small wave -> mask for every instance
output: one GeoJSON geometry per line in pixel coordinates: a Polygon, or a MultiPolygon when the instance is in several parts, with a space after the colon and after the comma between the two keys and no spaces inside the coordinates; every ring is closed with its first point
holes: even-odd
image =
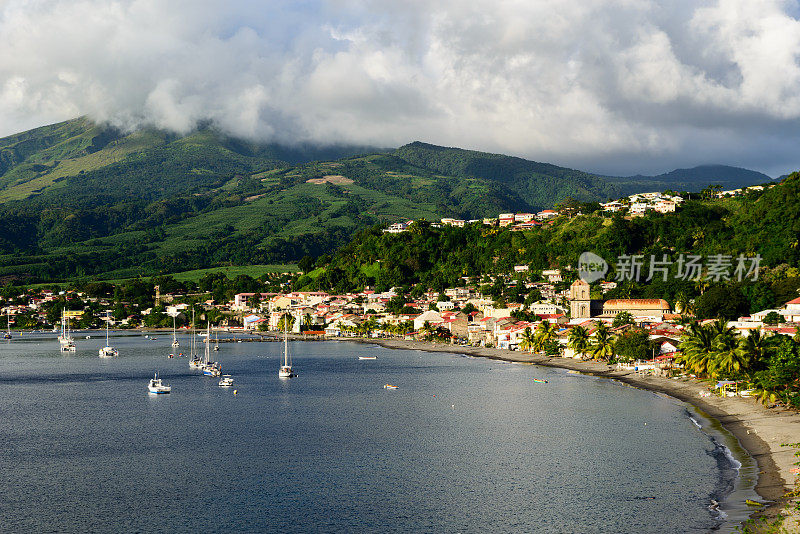
{"type": "Polygon", "coordinates": [[[702,429],[702,425],[693,417],[690,415],[689,414],[689,418],[694,424],[698,429],[702,429]]]}

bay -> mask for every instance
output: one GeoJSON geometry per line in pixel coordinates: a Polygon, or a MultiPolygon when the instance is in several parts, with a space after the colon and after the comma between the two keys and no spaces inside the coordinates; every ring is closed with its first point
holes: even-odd
{"type": "MultiPolygon", "coordinates": [[[[9,532],[608,532],[705,532],[721,525],[707,507],[725,486],[714,442],[694,424],[684,403],[607,380],[571,374],[563,370],[344,342],[290,342],[297,378],[281,381],[277,376],[282,343],[227,343],[214,356],[235,379],[234,389],[218,388],[217,381],[189,369],[187,358],[167,359],[172,335],[157,334],[154,342],[137,333],[113,334],[111,343],[121,351],[117,359],[98,359],[96,350],[105,343],[98,332],[90,339],[78,339],[78,353],[62,354],[53,335],[28,335],[0,345],[0,461],[2,465],[0,523],[9,532]],[[174,388],[170,395],[150,396],[145,387],[155,371],[174,388]],[[363,355],[378,355],[377,361],[358,360],[363,355]],[[382,388],[387,382],[398,386],[397,391],[382,388]]],[[[182,335],[182,351],[187,354],[188,336],[182,335]]]]}

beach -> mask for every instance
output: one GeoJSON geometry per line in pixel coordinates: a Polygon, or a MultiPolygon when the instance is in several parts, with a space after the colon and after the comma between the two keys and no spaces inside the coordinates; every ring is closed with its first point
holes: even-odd
{"type": "Polygon", "coordinates": [[[795,489],[797,476],[789,470],[795,468],[794,462],[800,460],[794,456],[795,449],[785,445],[800,442],[800,412],[781,408],[767,408],[755,399],[738,397],[700,396],[700,392],[709,390],[707,383],[691,378],[670,379],[639,374],[633,371],[619,370],[604,363],[541,355],[493,348],[462,346],[393,339],[383,339],[339,338],[340,341],[369,343],[388,348],[453,353],[513,362],[534,364],[574,370],[584,373],[616,380],[635,387],[665,394],[695,406],[718,421],[726,429],[737,438],[741,445],[757,462],[759,473],[755,491],[770,504],[757,512],[754,517],[774,518],[779,514],[787,516],[784,526],[788,531],[800,531],[800,516],[787,505],[786,493],[795,489]]]}

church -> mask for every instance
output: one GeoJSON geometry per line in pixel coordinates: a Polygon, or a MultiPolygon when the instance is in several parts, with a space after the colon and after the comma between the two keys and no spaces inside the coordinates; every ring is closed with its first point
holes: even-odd
{"type": "Polygon", "coordinates": [[[612,299],[605,302],[591,299],[590,286],[586,281],[578,278],[570,287],[569,293],[570,315],[572,319],[583,318],[613,319],[617,315],[624,311],[630,313],[633,317],[650,319],[657,321],[663,320],[664,315],[671,314],[670,304],[665,299],[612,299]]]}

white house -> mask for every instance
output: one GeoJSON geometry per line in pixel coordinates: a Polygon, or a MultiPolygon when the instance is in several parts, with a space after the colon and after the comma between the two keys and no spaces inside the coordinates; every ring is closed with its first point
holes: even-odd
{"type": "Polygon", "coordinates": [[[413,322],[414,326],[414,330],[418,330],[422,328],[427,321],[431,325],[440,323],[443,321],[443,317],[438,311],[428,310],[416,317],[413,322]]]}

